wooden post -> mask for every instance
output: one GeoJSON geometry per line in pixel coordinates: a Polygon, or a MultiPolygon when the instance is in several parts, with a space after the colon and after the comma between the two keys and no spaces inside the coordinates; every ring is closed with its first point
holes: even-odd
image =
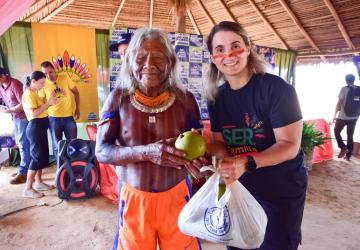
{"type": "Polygon", "coordinates": [[[186,18],[185,13],[184,11],[178,11],[180,12],[176,13],[176,32],[181,33],[185,33],[186,29],[185,22],[186,18]]]}

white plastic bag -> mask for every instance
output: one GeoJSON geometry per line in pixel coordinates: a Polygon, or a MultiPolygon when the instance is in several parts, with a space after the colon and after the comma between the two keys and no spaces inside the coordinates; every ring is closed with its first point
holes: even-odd
{"type": "Polygon", "coordinates": [[[237,181],[226,187],[226,191],[218,201],[218,193],[220,176],[216,171],[190,200],[180,213],[178,220],[178,225],[181,231],[185,234],[214,242],[245,249],[252,249],[260,246],[264,239],[267,221],[267,217],[262,207],[241,183],[237,181]]]}

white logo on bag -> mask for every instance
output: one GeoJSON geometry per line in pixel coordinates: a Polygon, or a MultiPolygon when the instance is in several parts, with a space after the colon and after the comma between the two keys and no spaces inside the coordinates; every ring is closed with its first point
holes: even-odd
{"type": "Polygon", "coordinates": [[[211,233],[217,236],[222,236],[228,233],[230,229],[230,219],[228,210],[227,206],[226,206],[222,208],[218,207],[214,207],[206,209],[204,219],[204,223],[207,230],[211,233]]]}

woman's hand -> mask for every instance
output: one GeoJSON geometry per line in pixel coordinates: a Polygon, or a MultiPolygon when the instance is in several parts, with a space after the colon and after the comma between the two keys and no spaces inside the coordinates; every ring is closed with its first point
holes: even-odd
{"type": "Polygon", "coordinates": [[[186,154],[182,151],[175,148],[174,145],[176,138],[172,138],[170,139],[162,140],[155,143],[146,145],[143,154],[145,155],[145,159],[159,165],[176,168],[181,169],[186,165],[191,163],[184,158],[186,154]]]}
{"type": "Polygon", "coordinates": [[[245,157],[227,157],[219,161],[218,169],[217,169],[223,178],[225,183],[226,184],[230,184],[235,181],[239,179],[246,171],[247,158],[245,157]]]}
{"type": "Polygon", "coordinates": [[[51,95],[50,96],[50,97],[47,102],[49,106],[51,106],[55,104],[56,104],[57,100],[56,94],[54,90],[51,95]]]}

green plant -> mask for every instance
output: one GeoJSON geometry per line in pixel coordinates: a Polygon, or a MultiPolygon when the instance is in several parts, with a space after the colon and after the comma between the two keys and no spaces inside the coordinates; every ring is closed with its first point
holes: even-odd
{"type": "Polygon", "coordinates": [[[315,147],[321,147],[328,138],[321,132],[316,129],[314,125],[306,122],[304,122],[303,125],[301,147],[305,154],[309,154],[315,147]]]}

